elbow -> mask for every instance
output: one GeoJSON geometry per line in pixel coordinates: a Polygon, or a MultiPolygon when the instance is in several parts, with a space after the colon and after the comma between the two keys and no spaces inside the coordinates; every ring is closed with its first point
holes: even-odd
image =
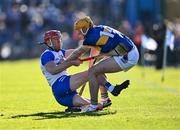
{"type": "Polygon", "coordinates": [[[53,71],[49,72],[51,75],[56,75],[57,73],[53,71]]]}
{"type": "Polygon", "coordinates": [[[57,71],[52,69],[48,69],[47,71],[52,75],[55,75],[59,73],[57,71]]]}

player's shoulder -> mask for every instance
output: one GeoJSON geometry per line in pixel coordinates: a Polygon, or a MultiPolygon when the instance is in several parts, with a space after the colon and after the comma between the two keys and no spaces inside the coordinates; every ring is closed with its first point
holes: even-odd
{"type": "Polygon", "coordinates": [[[52,51],[48,49],[47,49],[41,54],[41,58],[42,57],[49,55],[54,55],[52,51]]]}
{"type": "Polygon", "coordinates": [[[56,58],[55,57],[54,53],[50,50],[46,49],[48,50],[46,50],[41,54],[40,59],[42,65],[45,65],[47,62],[52,61],[56,58]]]}
{"type": "Polygon", "coordinates": [[[109,30],[111,33],[112,30],[116,30],[115,29],[109,26],[105,25],[98,25],[94,27],[95,30],[104,31],[105,30],[109,30]]]}
{"type": "Polygon", "coordinates": [[[93,28],[97,29],[103,29],[105,25],[98,25],[93,28]]]}
{"type": "Polygon", "coordinates": [[[87,34],[88,35],[92,35],[99,34],[99,32],[103,30],[103,26],[101,25],[97,25],[97,26],[92,27],[94,28],[90,28],[87,34]]]}
{"type": "Polygon", "coordinates": [[[104,25],[98,25],[95,27],[100,28],[112,28],[110,26],[104,25]]]}

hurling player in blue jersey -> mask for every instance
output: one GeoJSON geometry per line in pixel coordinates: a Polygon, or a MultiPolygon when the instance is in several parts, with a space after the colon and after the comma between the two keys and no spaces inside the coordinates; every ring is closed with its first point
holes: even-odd
{"type": "Polygon", "coordinates": [[[129,38],[120,32],[108,26],[101,25],[95,26],[93,22],[89,16],[85,16],[85,17],[80,19],[76,21],[74,25],[74,29],[76,30],[79,35],[79,36],[84,38],[83,44],[72,53],[68,58],[68,60],[76,59],[76,58],[81,56],[84,52],[88,51],[92,47],[97,49],[98,50],[100,54],[104,54],[110,56],[104,60],[102,60],[89,69],[89,73],[88,73],[90,92],[91,100],[91,104],[87,106],[84,110],[86,112],[96,111],[96,109],[98,106],[98,91],[99,87],[98,80],[100,76],[101,83],[104,79],[104,85],[108,91],[112,93],[114,96],[118,96],[123,89],[128,87],[129,83],[129,79],[124,83],[126,84],[113,86],[112,84],[106,81],[105,76],[102,76],[106,73],[113,73],[123,71],[127,71],[135,65],[137,64],[139,58],[139,54],[135,45],[129,38]]]}
{"type": "MultiPolygon", "coordinates": [[[[82,63],[81,62],[78,58],[71,60],[66,60],[66,57],[70,55],[73,51],[74,49],[63,50],[62,47],[62,39],[61,32],[57,30],[50,30],[44,33],[44,40],[43,44],[44,44],[48,47],[42,54],[40,58],[40,61],[41,69],[48,82],[52,89],[53,94],[58,103],[64,106],[73,107],[79,107],[90,104],[90,101],[85,98],[84,98],[77,93],[76,90],[88,80],[88,71],[81,72],[73,75],[68,75],[66,71],[69,67],[74,66],[78,66],[82,63]]],[[[112,103],[110,101],[106,102],[104,101],[99,107],[99,109],[102,109],[102,107],[106,107],[112,103]]]]}

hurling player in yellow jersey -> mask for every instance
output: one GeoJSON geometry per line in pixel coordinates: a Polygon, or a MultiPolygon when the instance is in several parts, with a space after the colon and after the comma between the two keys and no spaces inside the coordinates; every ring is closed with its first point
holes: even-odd
{"type": "Polygon", "coordinates": [[[80,56],[91,48],[96,48],[99,52],[100,54],[104,54],[109,56],[110,57],[103,60],[102,60],[89,69],[88,75],[89,81],[90,92],[91,100],[91,104],[86,106],[83,111],[87,112],[96,111],[98,106],[98,92],[99,86],[98,81],[101,80],[101,81],[107,90],[107,91],[111,92],[112,95],[117,96],[118,96],[123,89],[127,88],[129,84],[129,80],[125,81],[125,83],[123,84],[114,86],[106,80],[105,75],[107,73],[113,73],[123,71],[127,71],[135,65],[137,64],[139,58],[139,54],[135,45],[129,38],[120,32],[108,26],[102,25],[95,26],[93,22],[89,16],[86,16],[76,21],[74,25],[74,29],[78,32],[79,36],[84,38],[83,44],[72,53],[68,58],[68,60],[72,60],[75,59],[80,56]]]}

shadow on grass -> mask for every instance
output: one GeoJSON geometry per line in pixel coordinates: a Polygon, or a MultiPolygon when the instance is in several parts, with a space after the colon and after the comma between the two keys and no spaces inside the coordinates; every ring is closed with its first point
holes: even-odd
{"type": "Polygon", "coordinates": [[[30,114],[25,114],[12,116],[9,118],[17,118],[32,117],[38,117],[32,120],[38,120],[51,119],[60,118],[58,119],[65,118],[79,117],[84,116],[96,116],[111,115],[116,114],[117,111],[103,110],[104,111],[92,112],[87,113],[77,112],[57,112],[59,111],[51,112],[42,112],[30,114]]]}

